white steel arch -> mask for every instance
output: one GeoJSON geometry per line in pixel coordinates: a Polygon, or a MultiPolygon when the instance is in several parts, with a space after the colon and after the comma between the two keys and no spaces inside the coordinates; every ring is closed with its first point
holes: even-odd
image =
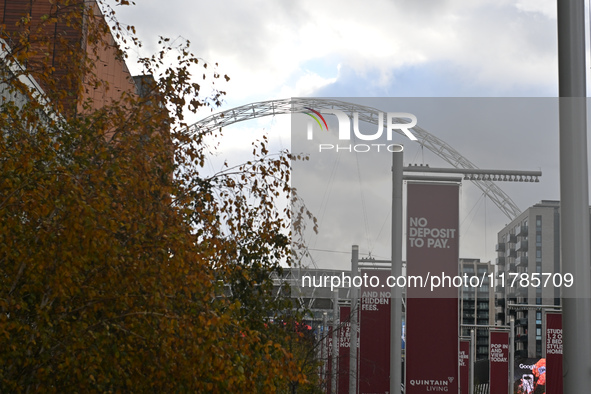
{"type": "MultiPolygon", "coordinates": [[[[332,99],[304,98],[285,99],[265,101],[252,103],[223,111],[207,117],[188,127],[189,133],[195,133],[205,135],[217,129],[239,122],[267,116],[306,112],[305,107],[311,107],[319,111],[331,109],[335,109],[345,112],[352,118],[354,112],[359,113],[359,120],[376,125],[379,113],[383,111],[370,107],[332,99]]],[[[420,127],[416,126],[411,128],[419,143],[454,167],[464,169],[475,169],[479,168],[448,144],[420,127]]],[[[521,212],[519,208],[503,190],[490,180],[471,180],[475,185],[488,196],[501,211],[511,220],[518,216],[521,212]]],[[[407,123],[406,119],[398,119],[397,123],[407,123]]],[[[404,135],[401,130],[395,129],[399,134],[404,135]]]]}

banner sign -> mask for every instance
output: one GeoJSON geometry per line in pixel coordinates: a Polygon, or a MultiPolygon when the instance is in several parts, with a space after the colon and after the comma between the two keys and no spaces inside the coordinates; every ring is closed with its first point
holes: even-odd
{"type": "Polygon", "coordinates": [[[515,360],[514,369],[514,375],[515,379],[514,384],[514,394],[525,394],[546,393],[545,389],[546,371],[546,358],[520,358],[515,360]]]}
{"type": "Polygon", "coordinates": [[[460,340],[459,362],[460,386],[460,394],[469,394],[469,384],[470,376],[469,378],[470,368],[470,340],[460,340]]]}
{"type": "Polygon", "coordinates": [[[379,278],[379,285],[377,280],[365,284],[360,289],[361,308],[359,330],[360,341],[359,348],[359,373],[358,390],[359,394],[388,394],[390,389],[390,318],[391,314],[390,295],[390,289],[386,286],[382,287],[387,281],[390,271],[382,270],[362,270],[360,275],[372,278],[379,278]],[[376,287],[371,286],[372,282],[376,287]]]}
{"type": "Polygon", "coordinates": [[[509,372],[509,332],[490,331],[489,341],[490,347],[489,349],[490,394],[508,394],[509,372]]]}
{"type": "Polygon", "coordinates": [[[546,378],[544,381],[546,385],[546,394],[563,394],[563,354],[562,331],[562,314],[558,313],[546,313],[546,368],[544,371],[546,378]]]}
{"type": "Polygon", "coordinates": [[[406,374],[405,385],[407,394],[417,394],[437,392],[458,392],[459,382],[458,287],[454,286],[452,278],[458,276],[459,252],[458,234],[459,222],[459,185],[455,183],[421,183],[407,182],[407,290],[406,331],[406,374]],[[433,281],[435,275],[439,279],[446,277],[451,278],[445,283],[433,281]]]}
{"type": "Polygon", "coordinates": [[[349,394],[349,376],[350,354],[349,350],[350,346],[350,306],[341,306],[339,314],[340,318],[340,329],[338,335],[339,348],[338,359],[338,373],[337,386],[339,394],[349,394]]]}

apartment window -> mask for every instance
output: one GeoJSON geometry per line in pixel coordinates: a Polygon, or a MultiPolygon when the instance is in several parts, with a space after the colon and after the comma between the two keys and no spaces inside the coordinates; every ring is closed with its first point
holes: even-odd
{"type": "Polygon", "coordinates": [[[536,235],[536,246],[541,246],[542,240],[541,238],[541,234],[539,233],[537,234],[536,235]]]}

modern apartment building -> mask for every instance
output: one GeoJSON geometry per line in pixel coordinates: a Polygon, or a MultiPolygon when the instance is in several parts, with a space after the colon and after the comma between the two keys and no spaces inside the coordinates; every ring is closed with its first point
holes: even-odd
{"type": "Polygon", "coordinates": [[[532,273],[561,273],[559,227],[559,201],[542,200],[525,211],[502,229],[498,234],[498,243],[496,247],[498,254],[496,262],[499,280],[496,287],[497,324],[508,325],[512,316],[515,320],[516,357],[540,357],[544,354],[543,327],[543,315],[548,306],[560,306],[560,290],[551,283],[542,283],[538,286],[522,286],[528,281],[520,282],[521,278],[531,278],[532,273]]]}
{"type": "Polygon", "coordinates": [[[494,293],[494,287],[491,286],[489,274],[494,273],[494,266],[489,262],[481,262],[480,259],[474,259],[460,258],[460,276],[466,274],[468,278],[476,276],[480,279],[485,278],[482,282],[482,286],[473,287],[468,285],[461,288],[459,302],[460,302],[461,336],[469,337],[471,329],[475,328],[476,344],[476,359],[487,359],[489,350],[489,328],[477,328],[473,326],[489,326],[495,324],[494,293]]]}

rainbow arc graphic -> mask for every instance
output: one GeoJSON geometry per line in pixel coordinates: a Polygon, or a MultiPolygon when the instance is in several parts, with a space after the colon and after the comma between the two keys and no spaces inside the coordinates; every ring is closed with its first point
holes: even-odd
{"type": "Polygon", "coordinates": [[[314,119],[318,124],[321,130],[323,130],[323,127],[321,122],[319,121],[322,120],[326,129],[326,131],[328,131],[328,127],[327,123],[322,115],[317,111],[309,107],[305,107],[303,108],[312,112],[312,113],[307,112],[303,112],[314,119]]]}

